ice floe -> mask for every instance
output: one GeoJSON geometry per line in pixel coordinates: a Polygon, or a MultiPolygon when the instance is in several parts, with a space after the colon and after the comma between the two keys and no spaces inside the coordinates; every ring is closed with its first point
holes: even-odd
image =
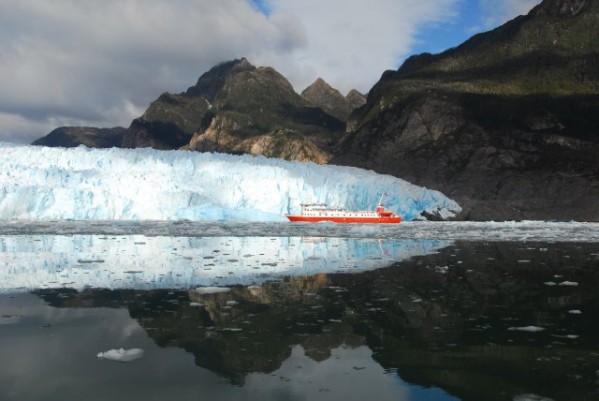
{"type": "Polygon", "coordinates": [[[231,289],[227,287],[197,287],[195,291],[199,294],[201,295],[212,294],[220,293],[229,292],[231,289]]]}
{"type": "Polygon", "coordinates": [[[122,348],[118,349],[113,349],[103,352],[99,352],[97,355],[98,358],[112,361],[123,362],[130,362],[142,358],[145,353],[143,349],[137,348],[127,349],[122,348]]]}
{"type": "Polygon", "coordinates": [[[541,396],[534,394],[521,394],[513,397],[513,401],[553,401],[553,399],[541,396]]]}
{"type": "Polygon", "coordinates": [[[540,332],[545,330],[545,329],[541,327],[535,326],[529,325],[531,326],[515,327],[511,327],[507,330],[514,331],[533,332],[540,332]]]}

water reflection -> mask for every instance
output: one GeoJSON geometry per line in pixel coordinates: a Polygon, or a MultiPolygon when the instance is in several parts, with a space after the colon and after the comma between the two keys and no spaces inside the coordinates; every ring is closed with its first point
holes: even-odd
{"type": "Polygon", "coordinates": [[[429,254],[449,245],[451,241],[429,240],[391,240],[302,237],[149,237],[139,235],[112,237],[101,235],[76,235],[72,236],[50,235],[0,236],[0,292],[26,291],[41,288],[73,288],[79,290],[88,287],[118,289],[189,288],[195,286],[218,286],[259,284],[275,277],[346,271],[355,272],[379,268],[419,255],[429,254]]]}
{"type": "MultiPolygon", "coordinates": [[[[1,303],[2,321],[16,330],[11,334],[4,331],[1,344],[7,344],[24,333],[39,333],[30,342],[42,350],[45,330],[60,338],[75,335],[90,342],[84,356],[72,356],[66,342],[56,348],[83,366],[95,365],[94,355],[108,346],[145,348],[148,356],[132,365],[116,368],[130,377],[135,371],[168,387],[166,376],[178,385],[170,390],[173,397],[189,396],[195,391],[212,399],[316,399],[345,400],[371,398],[415,400],[509,400],[531,394],[556,400],[592,400],[598,397],[599,322],[594,318],[599,310],[599,244],[485,243],[460,242],[433,253],[399,261],[390,266],[357,274],[337,273],[288,276],[251,285],[233,285],[227,292],[207,293],[191,289],[156,289],[143,291],[132,289],[42,289],[34,293],[46,302],[43,313],[18,312],[16,298],[11,309],[1,303]],[[101,336],[81,335],[82,326],[100,327],[101,336]],[[191,356],[198,369],[193,374],[183,355],[191,356]],[[174,368],[154,373],[155,363],[174,368]],[[187,366],[184,373],[173,366],[187,366]],[[227,382],[219,382],[216,377],[225,377],[227,382]]],[[[0,371],[3,385],[11,379],[24,384],[30,379],[13,377],[7,366],[0,371]]],[[[95,377],[103,378],[106,372],[94,366],[95,377]]],[[[74,381],[83,379],[74,371],[74,381]]]]}

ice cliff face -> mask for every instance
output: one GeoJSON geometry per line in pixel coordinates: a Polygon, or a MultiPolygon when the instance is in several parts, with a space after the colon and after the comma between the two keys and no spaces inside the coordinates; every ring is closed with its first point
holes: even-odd
{"type": "Polygon", "coordinates": [[[176,151],[159,151],[148,149],[90,149],[83,147],[68,149],[0,144],[0,219],[72,219],[161,220],[189,219],[197,220],[286,221],[285,213],[299,213],[300,203],[311,202],[323,202],[332,206],[363,210],[374,208],[382,192],[389,193],[384,202],[386,207],[400,215],[406,220],[417,218],[424,212],[449,217],[460,211],[460,206],[439,192],[415,186],[397,178],[351,167],[323,166],[310,163],[290,162],[259,157],[176,151]]]}

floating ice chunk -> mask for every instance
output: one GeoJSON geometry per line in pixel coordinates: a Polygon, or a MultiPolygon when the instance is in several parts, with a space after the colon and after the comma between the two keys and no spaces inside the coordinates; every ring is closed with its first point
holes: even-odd
{"type": "Polygon", "coordinates": [[[579,310],[571,310],[567,313],[572,314],[580,314],[583,313],[579,310]]]}
{"type": "Polygon", "coordinates": [[[575,339],[579,338],[579,335],[571,334],[567,334],[569,335],[554,335],[554,337],[558,338],[575,339]]]}
{"type": "Polygon", "coordinates": [[[578,286],[579,284],[578,282],[564,281],[560,283],[557,285],[564,286],[578,286]]]}
{"type": "Polygon", "coordinates": [[[545,330],[544,328],[536,326],[524,326],[522,327],[511,327],[507,330],[514,331],[534,332],[539,332],[545,330]]]}
{"type": "Polygon", "coordinates": [[[239,332],[243,330],[240,328],[229,327],[225,327],[225,328],[218,329],[221,331],[234,332],[239,332]]]}
{"type": "Polygon", "coordinates": [[[207,294],[211,294],[229,292],[231,289],[227,287],[197,287],[195,291],[199,294],[203,295],[207,294]]]}
{"type": "Polygon", "coordinates": [[[442,274],[446,274],[448,272],[449,268],[448,266],[435,266],[435,272],[442,274]]]}
{"type": "Polygon", "coordinates": [[[513,401],[553,401],[553,399],[541,396],[534,394],[522,394],[514,396],[513,401]]]}
{"type": "Polygon", "coordinates": [[[196,302],[191,302],[189,305],[192,307],[203,307],[204,305],[202,303],[196,302]]]}
{"type": "Polygon", "coordinates": [[[551,356],[553,357],[538,357],[536,360],[540,362],[552,362],[561,361],[561,357],[551,356]]]}
{"type": "Polygon", "coordinates": [[[120,362],[130,362],[139,359],[144,356],[144,350],[137,348],[129,349],[125,349],[121,348],[119,349],[113,349],[103,352],[98,353],[97,356],[98,358],[103,359],[120,362]]]}
{"type": "Polygon", "coordinates": [[[557,285],[556,283],[551,281],[544,282],[544,284],[548,286],[553,286],[557,285]]]}

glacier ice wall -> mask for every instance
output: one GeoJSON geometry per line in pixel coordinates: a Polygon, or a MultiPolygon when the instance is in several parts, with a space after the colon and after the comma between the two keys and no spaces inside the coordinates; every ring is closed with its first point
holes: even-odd
{"type": "Polygon", "coordinates": [[[24,219],[43,220],[66,219],[121,220],[165,220],[188,219],[194,220],[285,221],[285,213],[299,213],[300,203],[321,202],[333,206],[356,210],[371,210],[376,206],[381,193],[386,192],[385,206],[408,221],[416,218],[424,211],[450,217],[461,210],[458,204],[441,193],[416,186],[397,178],[351,167],[327,166],[245,155],[241,156],[181,151],[158,151],[150,149],[92,149],[81,147],[70,149],[24,146],[2,143],[0,147],[0,219],[24,219]]]}

